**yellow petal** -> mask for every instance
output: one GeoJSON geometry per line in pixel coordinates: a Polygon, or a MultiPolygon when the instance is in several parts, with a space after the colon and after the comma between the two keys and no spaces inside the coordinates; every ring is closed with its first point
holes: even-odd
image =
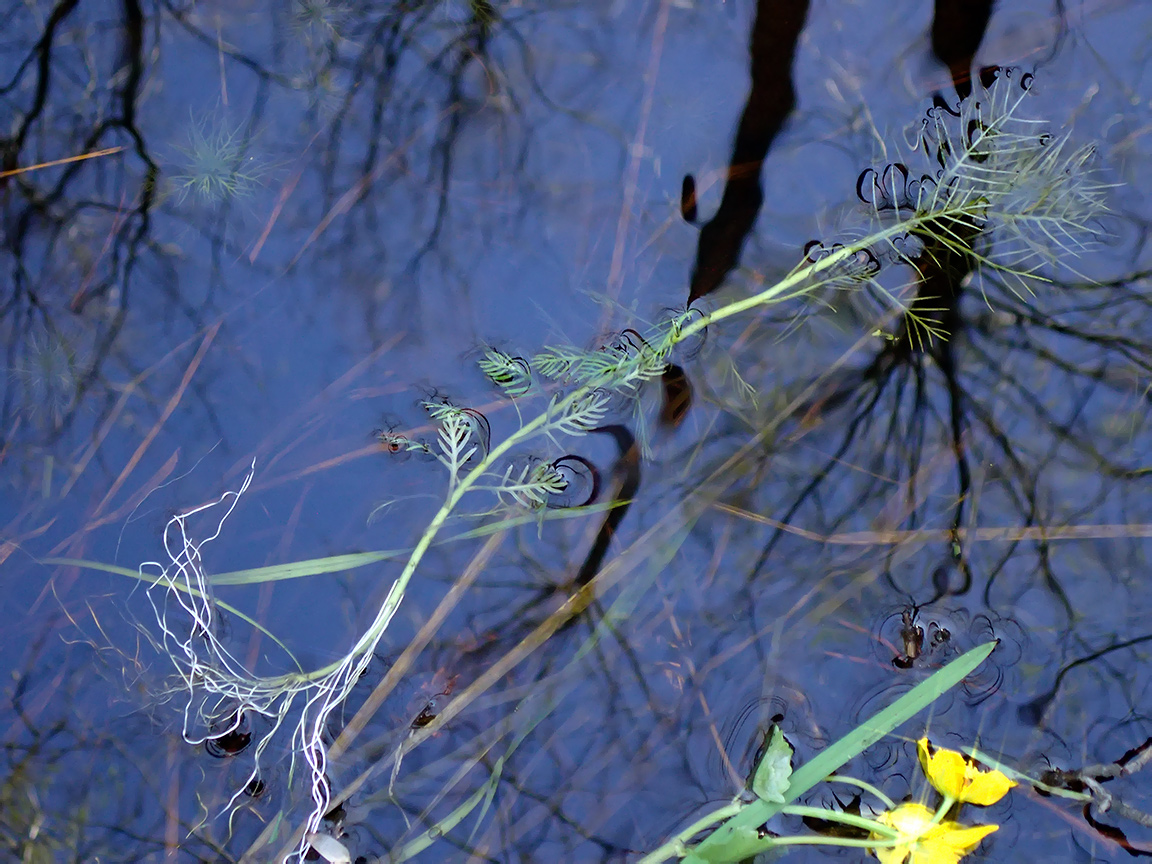
{"type": "Polygon", "coordinates": [[[961,802],[984,806],[996,803],[1016,784],[1000,771],[980,769],[971,759],[955,751],[941,748],[933,748],[925,736],[917,742],[918,756],[923,770],[930,783],[943,795],[953,798],[961,802]]]}
{"type": "MultiPolygon", "coordinates": [[[[961,858],[973,851],[987,835],[997,830],[997,825],[985,825],[966,827],[951,821],[933,823],[934,813],[922,804],[909,802],[878,816],[876,820],[893,828],[900,834],[900,844],[892,847],[877,846],[871,852],[884,864],[958,864],[961,858]]],[[[883,839],[874,833],[873,839],[883,839]]]]}
{"type": "Polygon", "coordinates": [[[1012,788],[1018,785],[1001,772],[997,771],[982,771],[973,767],[973,775],[969,777],[969,781],[966,790],[959,800],[981,806],[986,806],[996,803],[1012,788]]]}
{"type": "MultiPolygon", "coordinates": [[[[956,856],[955,861],[973,851],[986,836],[998,830],[999,825],[982,825],[965,827],[953,822],[943,822],[932,831],[925,835],[921,842],[921,846],[932,846],[939,847],[939,854],[943,856],[945,847],[956,856]]],[[[925,861],[938,859],[925,859],[925,861]]]]}
{"type": "Polygon", "coordinates": [[[927,737],[922,737],[917,743],[919,760],[925,775],[929,781],[943,796],[960,799],[964,790],[966,764],[961,754],[952,750],[932,748],[927,737]]]}

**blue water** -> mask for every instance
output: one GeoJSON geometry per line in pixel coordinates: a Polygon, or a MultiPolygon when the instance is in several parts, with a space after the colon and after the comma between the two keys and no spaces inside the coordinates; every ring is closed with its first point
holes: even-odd
{"type": "MultiPolygon", "coordinates": [[[[31,3],[3,12],[0,107],[4,171],[111,147],[119,152],[0,179],[3,284],[0,306],[0,585],[4,586],[3,855],[15,861],[271,861],[309,812],[307,779],[289,772],[290,728],[273,737],[262,757],[261,795],[232,797],[251,780],[252,750],[219,760],[181,737],[184,707],[143,580],[60,558],[125,568],[161,561],[168,520],[253,480],[202,559],[208,575],[356,552],[410,549],[443,499],[448,478],[437,462],[383,452],[376,431],[433,436],[421,399],[448,398],[483,412],[498,443],[522,421],[474,365],[486,344],[525,358],[549,344],[595,347],[626,326],[643,333],[687,300],[691,275],[724,199],[755,166],[728,167],[752,92],[749,45],[757,13],[779,31],[801,14],[790,68],[795,104],[765,141],[759,202],[720,289],[696,302],[710,310],[787,274],[810,240],[840,241],[866,226],[855,183],[864,168],[917,158],[911,151],[935,92],[958,98],[928,34],[948,4],[708,3],[497,4],[487,26],[483,3],[149,5],[31,3]],[[679,216],[684,175],[696,179],[698,225],[679,216]]],[[[598,514],[513,530],[328,776],[335,795],[367,771],[336,826],[353,859],[385,860],[480,790],[504,758],[492,798],[415,860],[633,861],[741,787],[765,724],[777,713],[800,756],[809,757],[960,651],[995,636],[1003,643],[980,674],[849,767],[896,798],[919,794],[913,741],[927,729],[945,743],[973,743],[1030,773],[1115,760],[1148,738],[1147,544],[1148,384],[1152,350],[1147,257],[1151,10],[1130,2],[1028,3],[996,4],[972,62],[1035,74],[1024,112],[1076,146],[1093,142],[1112,215],[1091,224],[1093,247],[1077,259],[1063,252],[1030,292],[967,284],[950,344],[964,417],[959,458],[951,423],[956,403],[938,361],[921,352],[877,377],[866,373],[885,349],[875,304],[795,301],[711,326],[705,342],[676,357],[693,385],[693,405],[679,428],[658,428],[659,387],[608,419],[646,430],[639,491],[612,541],[596,606],[523,659],[396,765],[396,748],[508,653],[565,598],[604,518],[598,514]],[[950,638],[898,668],[901,612],[914,609],[919,626],[950,638]]],[[[336,661],[371,623],[406,557],[348,570],[211,591],[269,632],[224,613],[217,636],[252,673],[274,675],[336,661]]],[[[1077,805],[1019,789],[989,811],[964,817],[1003,826],[975,855],[988,860],[1128,860],[1128,853],[1086,824],[1077,805]]],[[[329,718],[325,741],[336,737],[480,550],[482,536],[431,549],[348,703],[329,718]]],[[[532,444],[542,459],[575,452],[600,471],[608,501],[619,454],[607,435],[532,444]]],[[[472,494],[447,536],[490,522],[495,495],[472,494]]],[[[1110,790],[1143,808],[1139,774],[1110,790]]],[[[1148,831],[1110,814],[1135,845],[1152,849],[1148,831]]],[[[188,522],[200,540],[216,530],[218,510],[188,522]]],[[[908,285],[907,269],[889,268],[886,286],[908,285]]],[[[521,409],[527,421],[547,403],[541,394],[521,409]]]]}

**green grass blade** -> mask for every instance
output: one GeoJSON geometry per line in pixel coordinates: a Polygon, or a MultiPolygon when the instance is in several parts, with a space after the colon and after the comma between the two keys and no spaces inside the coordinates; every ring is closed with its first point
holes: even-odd
{"type": "Polygon", "coordinates": [[[917,714],[962,680],[979,666],[991,653],[998,643],[996,639],[970,650],[936,672],[893,703],[863,723],[795,771],[792,775],[787,797],[791,802],[880,739],[917,714]]]}
{"type": "MultiPolygon", "coordinates": [[[[129,577],[151,584],[157,584],[158,579],[144,574],[137,570],[81,559],[61,558],[40,559],[40,563],[47,565],[74,566],[79,568],[100,571],[129,577]]],[[[214,601],[218,607],[242,620],[266,636],[282,649],[299,671],[303,672],[303,668],[291,650],[271,631],[240,610],[230,604],[215,598],[214,601]]],[[[200,592],[177,582],[172,587],[198,597],[200,592]]]]}
{"type": "Polygon", "coordinates": [[[410,550],[401,549],[337,555],[222,573],[207,576],[209,583],[214,586],[257,584],[350,570],[384,560],[388,560],[406,555],[410,550]]]}
{"type": "MultiPolygon", "coordinates": [[[[492,796],[493,790],[498,783],[503,763],[503,756],[497,762],[496,769],[485,783],[475,790],[471,796],[432,826],[415,838],[403,844],[400,848],[392,850],[389,860],[396,862],[406,861],[423,851],[456,827],[478,806],[483,806],[492,796]]],[[[491,748],[491,743],[479,756],[467,762],[438,794],[437,798],[441,797],[457,785],[463,777],[491,748]]]]}
{"type": "Polygon", "coordinates": [[[58,566],[74,566],[79,568],[106,572],[111,574],[125,576],[152,584],[157,580],[140,573],[138,570],[81,559],[63,558],[46,558],[37,560],[39,564],[58,566]]]}

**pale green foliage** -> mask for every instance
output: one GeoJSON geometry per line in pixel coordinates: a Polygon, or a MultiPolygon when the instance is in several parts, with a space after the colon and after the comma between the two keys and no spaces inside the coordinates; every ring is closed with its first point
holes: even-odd
{"type": "Polygon", "coordinates": [[[548,431],[555,431],[570,435],[581,435],[599,426],[607,413],[611,397],[606,391],[581,389],[576,394],[565,397],[552,397],[546,416],[548,418],[543,428],[548,431]]]}
{"type": "Polygon", "coordinates": [[[1031,77],[1002,70],[995,80],[955,107],[935,104],[917,126],[913,151],[904,161],[883,161],[861,175],[857,191],[874,216],[866,237],[860,228],[849,229],[855,239],[831,244],[813,244],[796,272],[808,270],[800,286],[828,306],[847,305],[853,315],[873,324],[875,336],[893,338],[884,323],[891,322],[919,346],[949,336],[940,322],[958,289],[970,284],[982,291],[999,282],[1018,295],[1031,292],[1060,268],[1072,271],[1071,258],[1090,245],[1107,210],[1108,186],[1095,178],[1093,146],[1073,147],[1067,134],[1050,136],[1044,123],[1023,117],[1031,77]],[[915,277],[896,284],[880,275],[895,263],[912,267],[915,277]]]}
{"type": "Polygon", "coordinates": [[[1084,251],[1087,239],[1097,227],[1092,222],[1107,210],[1104,198],[1107,187],[1092,180],[1091,166],[1095,156],[1095,148],[1088,146],[1069,151],[1069,139],[1065,137],[1021,148],[1011,154],[1009,164],[996,167],[1008,178],[989,204],[989,218],[995,220],[990,229],[1003,228],[1001,252],[1003,264],[992,264],[1002,267],[1031,267],[1036,263],[1056,264],[1062,256],[1071,257],[1084,251]]]}
{"type": "Polygon", "coordinates": [[[659,377],[665,367],[667,354],[655,351],[645,344],[639,347],[623,338],[613,345],[591,351],[562,346],[550,346],[532,359],[533,367],[546,377],[567,383],[607,387],[619,391],[634,391],[646,381],[659,377]]]}
{"type": "Polygon", "coordinates": [[[486,451],[488,444],[487,426],[481,415],[469,409],[463,409],[444,401],[425,400],[421,403],[432,419],[439,422],[438,439],[440,451],[435,457],[449,470],[449,493],[454,489],[459,473],[467,462],[482,448],[486,451]]]}
{"type": "Polygon", "coordinates": [[[248,196],[264,184],[270,172],[269,167],[259,161],[253,151],[251,138],[245,134],[242,127],[230,125],[222,115],[191,120],[185,143],[175,148],[180,155],[181,164],[172,178],[182,200],[193,193],[200,201],[214,203],[248,196]]]}
{"type": "Polygon", "coordinates": [[[309,42],[321,43],[340,38],[342,28],[349,15],[349,9],[345,4],[331,0],[297,0],[294,10],[293,23],[309,42]]]}
{"type": "Polygon", "coordinates": [[[476,451],[476,444],[465,450],[472,439],[473,429],[464,416],[457,414],[452,414],[443,418],[439,434],[440,445],[443,455],[437,457],[448,470],[450,477],[450,490],[455,484],[460,469],[476,451]]]}
{"type": "Polygon", "coordinates": [[[508,466],[495,490],[502,499],[507,498],[516,506],[531,510],[538,510],[546,506],[550,496],[560,496],[567,490],[568,480],[553,464],[533,457],[525,464],[518,466],[514,464],[508,466]]]}
{"type": "MultiPolygon", "coordinates": [[[[1096,180],[1092,167],[1095,156],[1094,146],[1072,147],[1069,135],[1051,136],[1042,122],[1021,117],[1021,106],[1028,99],[1027,75],[1019,81],[1003,73],[989,88],[960,103],[958,118],[938,108],[929,111],[919,142],[920,150],[937,165],[932,182],[920,183],[910,211],[896,211],[896,225],[906,220],[908,233],[973,260],[978,270],[990,270],[1010,277],[1020,286],[1041,275],[1041,266],[1061,264],[1085,249],[1107,208],[1106,197],[1109,186],[1096,180]]],[[[904,190],[886,190],[896,197],[904,190]]]]}
{"type": "Polygon", "coordinates": [[[479,368],[493,383],[500,387],[512,398],[518,398],[530,392],[533,383],[531,370],[528,363],[523,358],[515,357],[489,346],[478,363],[479,368]]]}
{"type": "Polygon", "coordinates": [[[32,330],[25,335],[21,351],[9,371],[9,377],[22,391],[21,405],[28,418],[40,423],[47,429],[57,429],[73,405],[79,385],[79,370],[75,353],[63,336],[57,331],[40,331],[32,330]]]}
{"type": "Polygon", "coordinates": [[[1007,80],[991,90],[992,107],[981,107],[979,103],[965,102],[960,123],[976,125],[967,146],[959,150],[954,127],[937,115],[934,136],[944,151],[945,170],[930,199],[920,206],[924,212],[944,211],[961,207],[988,220],[985,229],[998,231],[997,241],[1011,250],[1009,257],[986,262],[998,268],[1027,267],[1033,261],[1053,261],[1061,251],[1070,254],[1082,251],[1084,238],[1094,229],[1093,221],[1107,210],[1105,196],[1108,187],[1093,180],[1091,165],[1095,151],[1091,145],[1071,150],[1068,135],[1054,138],[1041,131],[1041,123],[1019,118],[1016,112],[1027,91],[1013,92],[1007,80]]]}

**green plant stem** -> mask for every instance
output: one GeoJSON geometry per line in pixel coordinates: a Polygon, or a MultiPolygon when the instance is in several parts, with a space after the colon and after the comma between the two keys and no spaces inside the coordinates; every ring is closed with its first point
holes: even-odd
{"type": "Polygon", "coordinates": [[[897,837],[890,840],[841,838],[825,837],[818,835],[795,835],[777,838],[773,838],[773,842],[766,848],[772,848],[780,846],[805,845],[824,845],[848,848],[863,848],[867,849],[895,847],[900,844],[903,838],[897,837]]]}
{"type": "Polygon", "coordinates": [[[939,824],[952,807],[956,804],[958,799],[945,795],[933,816],[931,820],[932,824],[939,824]]]}
{"type": "Polygon", "coordinates": [[[671,839],[638,861],[637,864],[656,864],[674,856],[682,857],[687,848],[687,844],[691,837],[712,825],[736,815],[742,811],[746,805],[737,801],[716,809],[679,832],[671,839]]]}
{"type": "MultiPolygon", "coordinates": [[[[412,551],[400,575],[394,583],[371,626],[367,628],[346,656],[355,656],[371,649],[385,630],[403,598],[406,588],[425,554],[464,495],[474,487],[507,452],[545,427],[551,417],[561,415],[568,405],[595,388],[588,385],[577,389],[559,401],[550,404],[549,408],[489,450],[473,469],[455,483],[445,501],[435,514],[412,551]]],[[[308,682],[320,680],[339,669],[346,660],[342,659],[304,676],[283,676],[285,680],[308,682]]]]}
{"type": "Polygon", "coordinates": [[[814,818],[829,822],[835,822],[853,827],[860,828],[895,838],[899,837],[899,832],[890,826],[882,824],[873,819],[839,811],[804,805],[788,805],[781,808],[780,812],[789,815],[814,818]]]}
{"type": "Polygon", "coordinates": [[[1087,792],[1079,792],[1061,787],[1048,785],[1023,773],[999,760],[995,757],[975,747],[961,747],[964,752],[991,768],[999,771],[1014,780],[1028,784],[1050,795],[1082,802],[1092,801],[1092,795],[1087,792]]]}
{"type": "MultiPolygon", "coordinates": [[[[976,200],[964,206],[957,206],[921,214],[916,212],[907,219],[868,236],[868,244],[849,244],[809,265],[796,268],[783,279],[760,293],[731,303],[705,314],[684,326],[674,344],[696,335],[712,324],[757,307],[781,301],[807,291],[800,288],[806,280],[830,269],[856,255],[867,246],[925,229],[934,223],[945,223],[951,219],[983,219],[986,207],[982,201],[976,200]]],[[[943,237],[942,242],[956,245],[959,241],[943,237]]]]}
{"type": "MultiPolygon", "coordinates": [[[[807,816],[860,828],[886,836],[890,839],[851,840],[847,838],[822,837],[818,835],[800,835],[772,838],[771,845],[832,845],[868,848],[895,845],[901,839],[898,830],[874,820],[840,812],[802,805],[789,805],[780,809],[781,814],[796,816],[807,816]]],[[[735,802],[711,812],[679,832],[670,840],[641,859],[637,864],[655,864],[675,856],[682,856],[688,852],[688,842],[693,836],[712,825],[738,814],[748,805],[743,802],[735,802]]]]}

